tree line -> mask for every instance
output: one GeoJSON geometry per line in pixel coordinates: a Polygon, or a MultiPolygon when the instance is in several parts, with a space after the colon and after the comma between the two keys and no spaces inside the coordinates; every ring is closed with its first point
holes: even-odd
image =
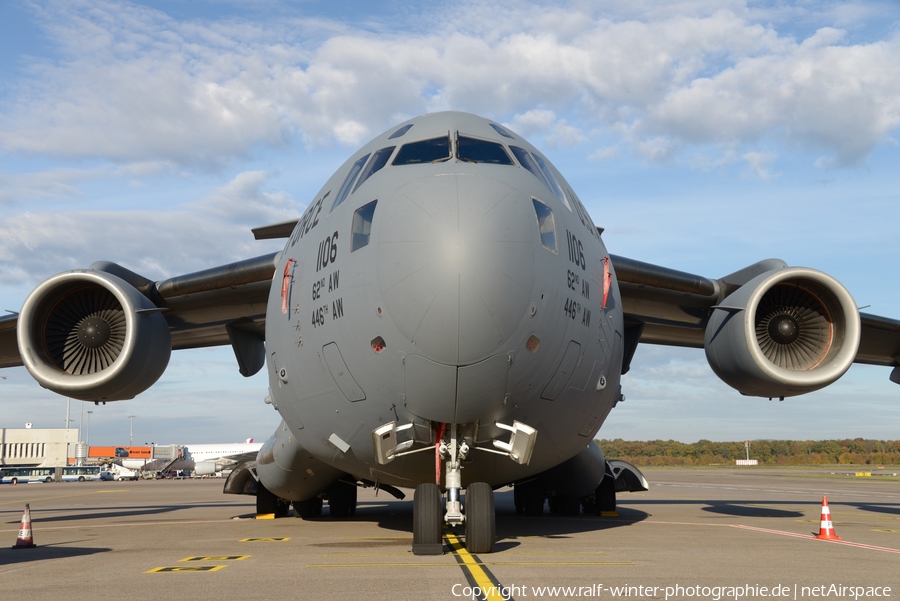
{"type": "MultiPolygon", "coordinates": [[[[749,459],[756,459],[762,465],[812,465],[835,464],[872,465],[900,464],[900,440],[887,441],[856,439],[809,441],[773,440],[749,440],[749,459]]],[[[606,458],[623,460],[635,465],[660,466],[734,464],[736,459],[746,459],[745,442],[717,442],[703,440],[693,443],[684,443],[672,440],[634,441],[601,439],[597,441],[606,458]]]]}

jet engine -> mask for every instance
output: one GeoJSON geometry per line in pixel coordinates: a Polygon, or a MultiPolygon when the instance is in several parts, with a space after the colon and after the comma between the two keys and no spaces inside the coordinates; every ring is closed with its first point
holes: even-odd
{"type": "Polygon", "coordinates": [[[19,316],[17,328],[18,347],[24,364],[33,377],[44,387],[61,395],[85,401],[103,402],[130,399],[150,387],[165,371],[171,352],[171,339],[168,324],[158,309],[151,301],[123,279],[109,273],[93,270],[77,270],[58,274],[41,283],[27,298],[19,316]]]}
{"type": "Polygon", "coordinates": [[[196,476],[213,475],[217,472],[224,470],[224,463],[213,461],[203,461],[195,463],[194,473],[196,476]]]}
{"type": "Polygon", "coordinates": [[[745,395],[771,398],[793,396],[817,390],[831,384],[845,373],[853,361],[858,349],[861,329],[858,309],[849,292],[831,276],[809,268],[788,268],[766,272],[752,279],[715,306],[706,328],[704,345],[708,362],[716,374],[726,383],[745,395]]]}

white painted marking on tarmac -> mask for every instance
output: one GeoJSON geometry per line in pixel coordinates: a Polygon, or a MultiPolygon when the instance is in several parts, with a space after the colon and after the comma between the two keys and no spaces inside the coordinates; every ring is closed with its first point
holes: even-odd
{"type": "Polygon", "coordinates": [[[818,539],[813,535],[802,534],[741,525],[730,525],[735,528],[749,530],[798,538],[808,539],[817,541],[837,544],[859,548],[900,554],[900,549],[896,549],[858,543],[850,541],[846,541],[818,539]]]}

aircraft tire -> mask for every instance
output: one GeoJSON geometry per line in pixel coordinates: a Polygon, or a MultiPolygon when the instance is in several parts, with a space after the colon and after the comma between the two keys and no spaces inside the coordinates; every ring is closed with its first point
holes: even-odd
{"type": "Polygon", "coordinates": [[[346,482],[338,481],[331,488],[328,495],[329,503],[329,511],[331,517],[340,519],[349,517],[355,513],[357,502],[357,487],[346,482]]]}
{"type": "Polygon", "coordinates": [[[264,515],[278,515],[278,497],[270,491],[260,482],[258,485],[256,497],[256,510],[257,516],[264,515]]]}
{"type": "Polygon", "coordinates": [[[544,508],[544,495],[539,483],[536,481],[531,481],[523,484],[515,484],[515,490],[520,490],[520,497],[522,509],[522,515],[534,517],[542,515],[544,508]]]}
{"type": "Polygon", "coordinates": [[[279,498],[276,502],[276,509],[274,513],[276,518],[280,518],[287,517],[291,505],[290,502],[279,498]]]}
{"type": "Polygon", "coordinates": [[[414,525],[413,554],[418,555],[438,555],[443,552],[441,531],[442,521],[441,493],[436,483],[422,483],[417,486],[414,495],[413,517],[414,525]]]}
{"type": "Polygon", "coordinates": [[[465,501],[466,501],[465,540],[466,549],[471,553],[492,553],[496,538],[496,527],[494,498],[492,489],[487,483],[477,482],[469,485],[466,490],[465,501]]]}
{"type": "Polygon", "coordinates": [[[299,518],[308,519],[322,515],[323,502],[321,498],[317,497],[303,501],[293,501],[294,516],[299,518]]]}
{"type": "Polygon", "coordinates": [[[583,513],[587,515],[596,513],[596,509],[597,505],[596,500],[596,496],[592,494],[586,497],[581,501],[583,513]]]}
{"type": "Polygon", "coordinates": [[[615,484],[612,478],[607,475],[603,479],[595,491],[596,503],[596,512],[598,516],[603,512],[612,512],[616,511],[616,497],[615,484]]]}

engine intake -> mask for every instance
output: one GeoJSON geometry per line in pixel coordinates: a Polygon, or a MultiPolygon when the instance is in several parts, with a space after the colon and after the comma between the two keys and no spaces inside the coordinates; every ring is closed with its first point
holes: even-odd
{"type": "Polygon", "coordinates": [[[58,274],[41,283],[27,298],[19,315],[17,335],[20,354],[27,369],[42,386],[59,394],[86,401],[111,401],[129,399],[149,388],[165,371],[171,352],[171,340],[168,324],[153,303],[128,283],[113,274],[94,270],[78,270],[58,274]]]}
{"type": "Polygon", "coordinates": [[[846,372],[856,356],[860,338],[860,320],[858,310],[850,293],[831,276],[810,268],[787,268],[766,272],[751,280],[725,299],[714,309],[705,331],[705,351],[710,366],[723,381],[743,394],[770,398],[793,396],[817,390],[834,382],[846,372]]]}

